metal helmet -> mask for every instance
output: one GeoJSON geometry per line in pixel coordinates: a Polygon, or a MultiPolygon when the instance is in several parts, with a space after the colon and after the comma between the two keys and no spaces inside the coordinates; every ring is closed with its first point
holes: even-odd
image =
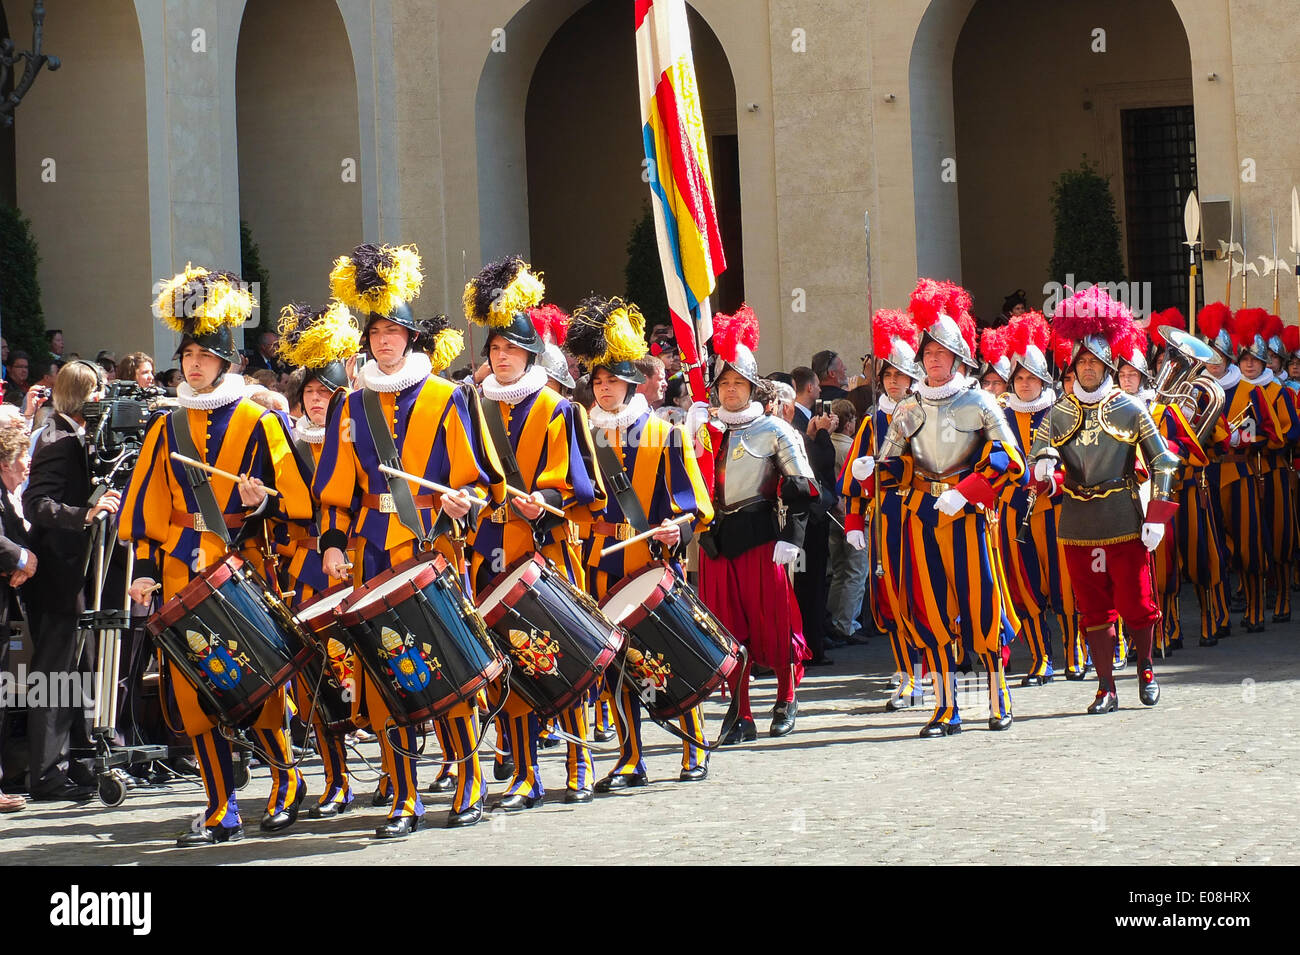
{"type": "Polygon", "coordinates": [[[1026,369],[1045,384],[1049,386],[1054,384],[1047,360],[1043,352],[1037,345],[1029,344],[1026,348],[1024,354],[1015,356],[1012,369],[1013,376],[1017,367],[1021,367],[1026,369]]]}
{"type": "Polygon", "coordinates": [[[546,343],[538,334],[531,320],[525,310],[514,314],[509,324],[503,327],[489,327],[487,337],[481,352],[481,357],[488,357],[492,338],[500,335],[509,342],[536,356],[542,355],[546,347],[546,343]]]}
{"type": "Polygon", "coordinates": [[[981,366],[978,373],[978,377],[982,379],[986,375],[992,373],[996,374],[1005,382],[1009,383],[1012,372],[1012,368],[1010,360],[1005,355],[1000,357],[994,362],[984,362],[981,366]]]}
{"type": "Polygon", "coordinates": [[[306,368],[304,384],[314,380],[318,381],[332,392],[348,388],[349,383],[344,362],[336,360],[320,366],[306,368]]]}
{"type": "Polygon", "coordinates": [[[1069,368],[1073,368],[1083,351],[1087,351],[1102,362],[1105,367],[1113,373],[1117,373],[1118,369],[1114,353],[1110,344],[1105,337],[1097,334],[1090,334],[1085,336],[1075,344],[1071,356],[1069,368]]]}
{"type": "Polygon", "coordinates": [[[755,388],[759,388],[760,376],[757,361],[752,351],[743,344],[736,344],[734,359],[730,361],[719,359],[713,379],[714,385],[729,368],[746,379],[755,388]]]}
{"type": "Polygon", "coordinates": [[[1289,359],[1290,355],[1283,342],[1281,336],[1277,335],[1273,335],[1267,339],[1266,343],[1268,350],[1280,358],[1285,362],[1289,359]]]}
{"type": "Polygon", "coordinates": [[[925,376],[924,371],[916,360],[916,354],[908,343],[899,337],[890,337],[890,351],[880,359],[882,363],[890,366],[913,380],[922,380],[925,376]]]}
{"type": "Polygon", "coordinates": [[[971,350],[956,321],[946,313],[942,313],[931,325],[923,331],[917,354],[922,354],[926,340],[933,341],[953,353],[958,360],[973,370],[978,369],[978,363],[972,354],[971,350]]]}
{"type": "Polygon", "coordinates": [[[364,340],[367,336],[373,322],[377,320],[386,320],[412,332],[418,332],[420,329],[408,303],[401,301],[397,301],[386,314],[372,311],[368,313],[366,323],[362,333],[364,340]]]}
{"type": "Polygon", "coordinates": [[[204,350],[225,361],[233,364],[239,357],[234,343],[233,330],[230,325],[223,325],[213,330],[205,333],[184,332],[172,360],[179,360],[186,346],[192,343],[196,344],[204,350]]]}
{"type": "Polygon", "coordinates": [[[562,350],[556,345],[547,343],[536,361],[546,372],[549,377],[564,387],[570,389],[575,388],[575,381],[569,370],[567,359],[562,350]]]}
{"type": "Polygon", "coordinates": [[[1149,385],[1153,383],[1153,377],[1145,355],[1139,350],[1135,350],[1130,358],[1119,358],[1119,365],[1127,365],[1131,367],[1139,373],[1145,383],[1149,385]]]}

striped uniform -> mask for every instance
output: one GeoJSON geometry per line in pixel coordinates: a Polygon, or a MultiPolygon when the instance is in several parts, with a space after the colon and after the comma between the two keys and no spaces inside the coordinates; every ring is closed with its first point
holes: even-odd
{"type": "Polygon", "coordinates": [[[1271,441],[1257,459],[1261,498],[1260,504],[1265,538],[1264,546],[1270,581],[1276,588],[1274,614],[1278,623],[1290,618],[1290,585],[1296,542],[1296,523],[1292,493],[1293,470],[1291,465],[1292,447],[1300,438],[1300,422],[1294,393],[1275,379],[1259,384],[1278,424],[1278,441],[1271,441]]]}
{"type": "MultiPolygon", "coordinates": [[[[597,473],[585,410],[545,386],[515,403],[497,402],[525,492],[541,491],[549,504],[565,510],[567,522],[543,512],[535,525],[545,539],[539,548],[534,541],[535,526],[506,504],[483,516],[472,538],[471,576],[476,594],[481,596],[491,589],[491,581],[519,558],[538,551],[581,589],[586,580],[577,544],[605,505],[605,491],[597,473]]],[[[535,711],[516,693],[506,699],[503,715],[506,740],[516,768],[504,794],[539,799],[545,794],[537,764],[537,739],[541,728],[535,711]]],[[[593,772],[589,746],[569,743],[566,764],[568,789],[574,791],[591,789],[593,772]]],[[[560,728],[575,738],[590,739],[584,700],[559,715],[560,728]]]]}
{"type": "MultiPolygon", "coordinates": [[[[385,512],[380,495],[388,492],[388,480],[378,469],[380,463],[363,406],[363,390],[350,393],[333,411],[312,488],[322,504],[320,551],[333,547],[352,551],[354,583],[358,585],[416,555],[416,535],[393,513],[385,512]]],[[[412,365],[412,355],[402,371],[387,377],[398,390],[376,390],[404,471],[497,502],[502,498],[500,471],[493,451],[482,441],[483,425],[476,392],[429,374],[427,364],[412,365]]],[[[363,707],[380,741],[384,767],[395,791],[390,817],[421,816],[424,810],[418,791],[415,758],[397,752],[415,753],[418,737],[415,726],[396,726],[378,688],[363,670],[356,711],[363,707]]],[[[452,811],[465,813],[485,796],[478,753],[478,714],[472,703],[459,703],[445,715],[453,731],[452,750],[465,767],[458,775],[452,811]]],[[[432,528],[440,495],[415,492],[415,502],[424,534],[432,528]]],[[[432,545],[455,566],[460,566],[456,550],[446,536],[439,536],[432,545]]]]}
{"type": "Polygon", "coordinates": [[[1219,564],[1219,547],[1212,511],[1199,500],[1208,457],[1180,408],[1156,402],[1151,409],[1152,418],[1168,449],[1179,457],[1180,466],[1174,483],[1174,498],[1180,504],[1168,532],[1153,553],[1153,584],[1161,610],[1161,619],[1155,634],[1155,646],[1163,651],[1181,645],[1182,631],[1179,609],[1179,596],[1184,573],[1195,585],[1201,608],[1202,637],[1209,639],[1228,619],[1219,564]]]}
{"type": "Polygon", "coordinates": [[[1224,414],[1228,422],[1243,421],[1243,429],[1253,426],[1253,438],[1248,432],[1237,448],[1231,448],[1226,441],[1216,449],[1207,468],[1207,479],[1212,492],[1211,502],[1223,533],[1226,553],[1246,595],[1246,610],[1242,623],[1252,629],[1263,625],[1265,550],[1266,535],[1260,508],[1259,459],[1268,448],[1282,448],[1281,431],[1271,406],[1262,390],[1241,379],[1225,388],[1224,414]]]}
{"type": "MultiPolygon", "coordinates": [[[[268,496],[264,512],[297,520],[310,517],[313,505],[304,468],[292,449],[287,418],[242,397],[236,376],[227,376],[216,392],[230,391],[232,398],[220,406],[206,410],[187,408],[156,417],[149,426],[122,504],[119,537],[136,545],[136,575],[161,581],[163,600],[169,600],[197,575],[222,560],[228,549],[216,533],[194,530],[192,516],[200,511],[183,466],[168,456],[178,449],[174,428],[187,426],[200,460],[229,473],[252,475],[280,492],[280,497],[268,496]]],[[[206,713],[193,686],[175,666],[167,664],[169,679],[185,732],[191,737],[207,797],[204,826],[234,828],[240,825],[230,744],[217,729],[217,720],[206,713]]],[[[285,727],[287,699],[284,687],[270,697],[250,727],[256,743],[270,758],[272,788],[266,812],[276,814],[295,804],[304,783],[300,772],[277,767],[291,763],[293,754],[285,727]]],[[[209,482],[234,538],[246,513],[235,481],[213,475],[209,482]]],[[[257,536],[245,541],[241,554],[251,566],[264,570],[257,536]]]]}
{"type": "MultiPolygon", "coordinates": [[[[683,551],[692,533],[704,529],[713,518],[711,497],[684,429],[664,421],[647,408],[626,427],[593,432],[593,440],[607,442],[622,466],[650,527],[683,514],[694,514],[697,520],[682,527],[682,541],[677,552],[683,551]]],[[[619,581],[658,562],[647,542],[634,543],[613,554],[603,555],[603,547],[612,540],[601,532],[627,522],[615,495],[609,492],[603,520],[593,525],[593,534],[583,543],[584,564],[588,567],[587,590],[599,601],[619,581]]],[[[609,775],[644,775],[646,770],[642,755],[641,714],[635,687],[625,681],[616,695],[610,683],[618,683],[617,663],[607,673],[604,693],[612,702],[620,746],[619,761],[609,775]]],[[[680,718],[682,732],[701,742],[705,741],[702,707],[698,706],[680,718]]],[[[706,750],[683,742],[682,769],[693,770],[706,760],[706,750]]],[[[675,559],[672,563],[679,577],[684,575],[675,559]]]]}

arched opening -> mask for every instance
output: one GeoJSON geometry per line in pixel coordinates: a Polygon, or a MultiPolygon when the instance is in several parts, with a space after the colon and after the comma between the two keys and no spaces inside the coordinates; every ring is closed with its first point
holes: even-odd
{"type": "Polygon", "coordinates": [[[1107,0],[1086,4],[1046,4],[1027,0],[934,0],[924,17],[912,53],[913,152],[916,196],[918,266],[921,272],[960,279],[973,293],[980,318],[995,318],[1006,293],[1026,288],[1031,304],[1042,304],[1048,282],[1065,280],[1048,274],[1053,249],[1052,184],[1086,157],[1109,180],[1119,216],[1129,283],[1150,283],[1150,299],[1139,302],[1144,309],[1186,305],[1186,249],[1182,245],[1182,205],[1195,185],[1195,148],[1189,44],[1178,12],[1169,0],[1144,4],[1107,0]],[[944,160],[953,160],[951,177],[944,179],[944,160]]]}
{"type": "MultiPolygon", "coordinates": [[[[535,1],[526,5],[505,29],[508,42],[515,42],[528,26],[530,50],[512,47],[510,59],[490,53],[476,98],[482,259],[525,250],[546,276],[549,298],[568,308],[591,291],[622,295],[629,236],[648,205],[649,191],[644,178],[632,5],[619,2],[544,4],[535,1]]],[[[715,196],[728,266],[719,283],[718,308],[730,311],[744,298],[739,162],[734,79],[720,42],[701,16],[689,10],[694,59],[709,149],[715,196]]]]}
{"type": "Polygon", "coordinates": [[[353,58],[345,27],[335,0],[249,0],[241,20],[236,65],[236,96],[240,219],[247,224],[269,281],[260,303],[264,321],[273,325],[280,308],[291,300],[322,304],[328,296],[327,276],[333,258],[362,241],[362,206],[358,107],[353,58]]]}

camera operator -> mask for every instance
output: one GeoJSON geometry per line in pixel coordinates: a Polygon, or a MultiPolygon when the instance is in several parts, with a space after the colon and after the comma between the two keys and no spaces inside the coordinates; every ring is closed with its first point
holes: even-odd
{"type": "MultiPolygon", "coordinates": [[[[104,384],[102,372],[88,361],[73,361],[59,371],[53,391],[54,413],[35,442],[27,490],[23,498],[24,513],[31,526],[30,539],[41,571],[29,582],[26,593],[34,638],[31,672],[47,674],[47,686],[69,684],[55,675],[86,670],[87,647],[78,655],[78,618],[85,608],[85,583],[88,528],[103,513],[111,519],[120,504],[119,491],[107,490],[92,504],[93,485],[85,441],[84,404],[100,398],[104,384]]],[[[29,706],[30,792],[35,800],[88,800],[96,793],[92,786],[79,784],[74,777],[90,780],[71,765],[66,773],[60,767],[71,743],[90,745],[81,701],[45,699],[40,706],[29,706]]]]}
{"type": "MultiPolygon", "coordinates": [[[[27,528],[15,500],[12,496],[27,478],[29,458],[27,433],[20,425],[0,423],[0,540],[0,576],[7,578],[8,585],[0,589],[0,659],[3,660],[8,648],[12,624],[19,618],[18,589],[37,571],[37,559],[28,548],[27,528]]],[[[14,812],[26,807],[25,799],[0,792],[0,813],[14,812]]],[[[9,713],[6,701],[0,708],[0,747],[8,740],[7,724],[9,713]]]]}

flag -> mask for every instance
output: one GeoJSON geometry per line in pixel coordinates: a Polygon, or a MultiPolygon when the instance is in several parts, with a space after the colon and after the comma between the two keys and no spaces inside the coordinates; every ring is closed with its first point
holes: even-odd
{"type": "Polygon", "coordinates": [[[712,330],[708,298],[716,288],[716,278],[726,267],[713,198],[705,137],[684,0],[634,0],[642,128],[657,239],[674,332],[695,400],[707,400],[703,354],[712,330]]]}

